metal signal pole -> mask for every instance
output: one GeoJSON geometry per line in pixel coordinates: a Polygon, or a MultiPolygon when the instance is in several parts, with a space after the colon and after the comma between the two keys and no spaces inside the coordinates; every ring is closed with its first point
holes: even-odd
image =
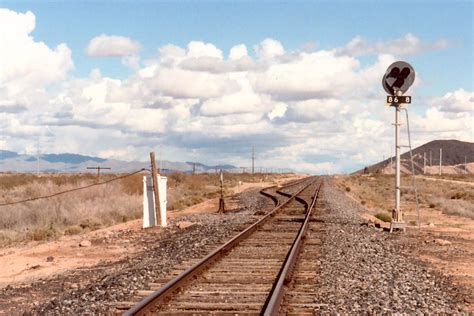
{"type": "Polygon", "coordinates": [[[396,164],[396,183],[395,206],[395,214],[394,218],[397,222],[402,221],[402,217],[400,207],[400,105],[396,105],[395,118],[395,136],[396,164]]]}

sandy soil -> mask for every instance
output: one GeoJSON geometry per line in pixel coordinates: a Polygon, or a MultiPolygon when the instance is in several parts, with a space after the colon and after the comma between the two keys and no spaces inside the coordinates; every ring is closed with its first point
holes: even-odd
{"type": "MultiPolygon", "coordinates": [[[[436,209],[432,208],[420,207],[420,214],[421,230],[414,225],[407,225],[407,233],[400,235],[399,242],[407,244],[407,253],[428,263],[437,270],[448,277],[452,277],[455,283],[466,287],[470,297],[470,309],[474,311],[474,258],[474,220],[469,218],[447,215],[436,209]]],[[[365,200],[365,207],[367,211],[363,216],[367,220],[380,224],[384,228],[389,228],[390,224],[379,221],[374,215],[380,212],[380,208],[375,207],[371,200],[365,200]]],[[[415,202],[402,201],[406,223],[415,222],[417,218],[415,202]]],[[[363,188],[351,185],[351,191],[344,193],[355,201],[361,202],[358,198],[363,190],[370,189],[370,179],[367,179],[363,188]]],[[[441,179],[441,183],[452,183],[452,181],[441,179]]],[[[336,182],[341,183],[342,177],[336,178],[336,182]]],[[[467,186],[473,183],[466,182],[467,186]]]]}
{"type": "MultiPolygon", "coordinates": [[[[131,240],[134,236],[134,232],[142,230],[142,220],[136,220],[80,235],[64,236],[55,241],[45,242],[31,242],[0,249],[0,267],[2,267],[0,275],[0,288],[21,283],[29,282],[56,274],[75,269],[94,266],[104,261],[117,261],[125,257],[142,250],[138,243],[132,243],[131,240]],[[80,243],[85,240],[90,241],[91,245],[87,247],[80,247],[80,243]]],[[[181,211],[168,212],[169,220],[193,214],[215,213],[218,208],[218,199],[210,199],[181,211]]],[[[243,183],[231,189],[233,194],[242,192],[246,190],[267,187],[275,184],[275,182],[260,182],[258,183],[243,183]]],[[[231,210],[238,207],[232,198],[225,199],[226,209],[231,210]]],[[[277,183],[286,182],[300,178],[300,176],[290,176],[283,179],[278,179],[277,183]]]]}

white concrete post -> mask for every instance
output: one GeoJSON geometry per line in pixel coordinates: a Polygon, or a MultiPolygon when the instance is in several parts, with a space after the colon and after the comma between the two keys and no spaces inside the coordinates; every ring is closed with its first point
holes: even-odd
{"type": "Polygon", "coordinates": [[[157,225],[156,220],[154,202],[154,196],[152,183],[150,175],[143,177],[143,228],[147,228],[152,227],[157,225]]]}

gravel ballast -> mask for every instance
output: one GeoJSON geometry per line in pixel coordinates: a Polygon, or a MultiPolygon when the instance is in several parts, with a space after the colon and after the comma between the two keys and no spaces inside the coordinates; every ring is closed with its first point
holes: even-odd
{"type": "Polygon", "coordinates": [[[392,234],[364,224],[358,214],[364,211],[363,207],[346,196],[332,185],[330,180],[325,182],[320,201],[325,206],[316,217],[317,221],[322,223],[321,240],[320,268],[316,284],[316,302],[321,304],[321,311],[343,313],[411,313],[460,313],[465,305],[462,295],[449,279],[437,273],[418,260],[405,256],[397,240],[399,232],[392,234]]]}

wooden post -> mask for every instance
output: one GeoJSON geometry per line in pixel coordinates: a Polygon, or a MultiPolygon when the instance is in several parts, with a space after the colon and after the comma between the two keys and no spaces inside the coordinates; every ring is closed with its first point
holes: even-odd
{"type": "Polygon", "coordinates": [[[220,179],[220,193],[219,206],[218,213],[221,214],[225,212],[224,196],[223,189],[223,173],[221,168],[219,177],[220,179]]]}
{"type": "Polygon", "coordinates": [[[154,152],[150,152],[150,156],[152,173],[152,177],[153,187],[155,198],[155,211],[156,215],[157,223],[161,223],[161,209],[158,185],[158,176],[155,158],[155,154],[154,152]]]}

